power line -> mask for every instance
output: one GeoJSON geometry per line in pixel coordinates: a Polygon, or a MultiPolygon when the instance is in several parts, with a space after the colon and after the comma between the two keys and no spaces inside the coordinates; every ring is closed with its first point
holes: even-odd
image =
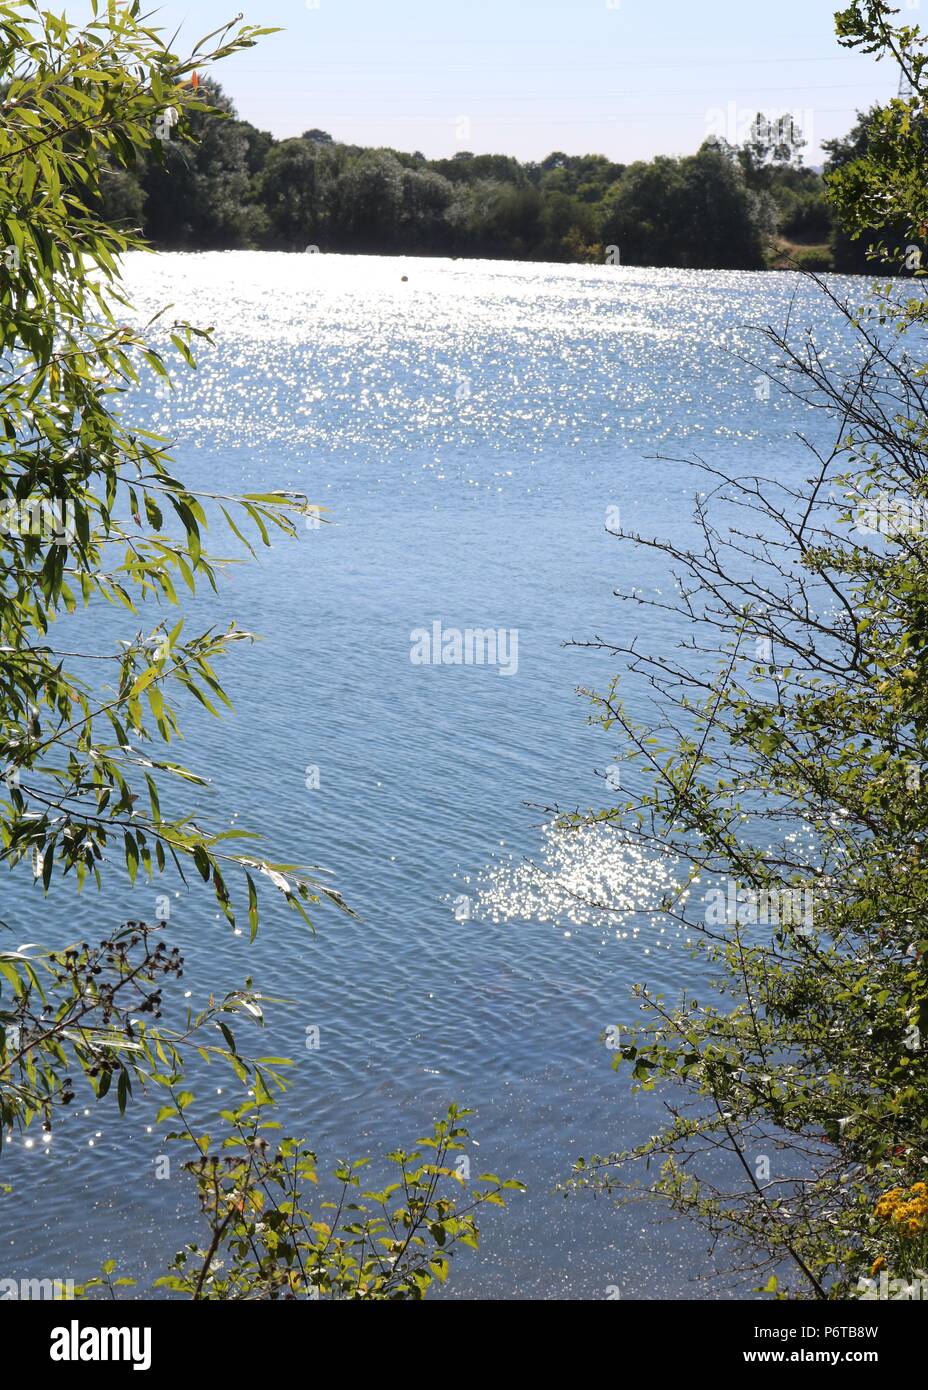
{"type": "MultiPolygon", "coordinates": [[[[662,91],[651,89],[635,89],[611,92],[566,92],[549,90],[544,93],[495,93],[484,91],[450,92],[446,89],[435,93],[415,92],[416,99],[424,102],[445,100],[505,102],[540,101],[551,103],[584,99],[613,101],[648,96],[663,98],[673,96],[704,96],[708,99],[718,101],[735,94],[746,94],[749,99],[753,94],[766,93],[860,89],[860,83],[841,83],[817,87],[801,86],[734,88],[722,95],[716,89],[670,89],[662,91]]],[[[313,91],[313,101],[325,101],[330,94],[317,88],[313,91]]],[[[287,93],[278,93],[279,99],[287,99],[287,93]]],[[[396,94],[404,98],[409,96],[408,91],[396,94]]],[[[351,110],[357,110],[356,104],[352,103],[351,110]]]]}
{"type": "MultiPolygon", "coordinates": [[[[585,75],[592,72],[641,71],[702,67],[716,68],[741,67],[757,64],[850,61],[841,54],[820,58],[743,58],[700,60],[683,60],[671,62],[641,62],[619,63],[598,67],[582,64],[568,66],[562,63],[546,65],[534,63],[530,65],[532,71],[578,72],[585,75]]],[[[396,74],[421,71],[422,65],[398,66],[387,59],[368,64],[347,60],[341,63],[321,56],[316,66],[309,70],[306,64],[295,66],[258,63],[248,60],[249,72],[297,73],[305,77],[311,75],[315,79],[319,74],[340,69],[360,75],[367,75],[381,71],[396,74]]],[[[512,64],[492,66],[479,62],[480,74],[497,71],[512,74],[512,64]]],[[[454,72],[456,65],[442,64],[442,72],[454,72]]],[[[473,65],[458,65],[461,71],[473,72],[473,65]]],[[[423,55],[423,64],[431,61],[423,55]]]]}
{"type": "MultiPolygon", "coordinates": [[[[636,115],[619,115],[610,113],[588,118],[564,118],[554,115],[550,120],[530,117],[508,116],[497,117],[492,114],[468,113],[474,126],[491,124],[495,126],[516,125],[521,126],[554,124],[560,126],[626,124],[630,122],[670,120],[705,120],[706,110],[696,112],[643,113],[636,115]]],[[[456,115],[427,116],[418,111],[409,113],[379,112],[363,113],[352,107],[352,114],[343,116],[327,108],[320,111],[317,107],[311,116],[314,121],[338,122],[342,125],[353,126],[375,122],[415,121],[424,124],[452,125],[460,116],[456,115]]],[[[816,115],[857,115],[858,107],[844,108],[816,108],[816,115]]],[[[309,116],[300,119],[309,120],[309,116]]]]}

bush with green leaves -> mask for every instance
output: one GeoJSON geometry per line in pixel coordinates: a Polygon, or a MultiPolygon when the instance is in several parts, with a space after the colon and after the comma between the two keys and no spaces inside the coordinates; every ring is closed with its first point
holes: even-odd
{"type": "Polygon", "coordinates": [[[836,15],[838,37],[844,45],[889,61],[916,94],[910,99],[897,99],[876,107],[860,119],[848,142],[832,141],[827,181],[828,195],[836,211],[842,246],[852,268],[892,273],[918,268],[905,262],[910,248],[920,252],[920,264],[925,264],[925,246],[928,235],[928,121],[923,94],[928,77],[928,59],[918,26],[893,22],[903,12],[881,0],[859,0],[836,15]],[[866,261],[853,261],[854,248],[866,254],[866,261]]]}
{"type": "MultiPolygon", "coordinates": [[[[457,1248],[478,1248],[479,1234],[475,1214],[482,1205],[505,1206],[504,1192],[523,1189],[520,1183],[484,1173],[471,1182],[453,1156],[462,1152],[468,1132],[460,1122],[470,1113],[453,1107],[411,1151],[396,1150],[386,1155],[396,1179],[377,1189],[363,1183],[369,1160],[339,1163],[334,1172],[335,1194],[311,1208],[305,1195],[319,1184],[316,1155],[295,1139],[277,1136],[278,1122],[262,1118],[262,1101],[250,1101],[222,1114],[228,1132],[219,1145],[187,1120],[192,1094],[174,1092],[161,1117],[182,1125],[168,1137],[184,1143],[193,1154],[183,1167],[194,1179],[209,1238],[202,1245],[190,1243],[176,1255],[169,1272],[155,1279],[155,1286],[195,1301],[243,1301],[288,1299],[391,1301],[421,1300],[435,1280],[444,1283],[457,1248]]],[[[137,1284],[132,1275],[115,1276],[116,1261],[107,1259],[100,1274],[75,1290],[78,1297],[117,1296],[116,1289],[137,1284]]]]}

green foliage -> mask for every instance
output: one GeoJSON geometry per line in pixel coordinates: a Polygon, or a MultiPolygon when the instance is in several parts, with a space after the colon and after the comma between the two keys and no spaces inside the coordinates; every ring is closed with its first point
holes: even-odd
{"type": "Polygon", "coordinates": [[[150,325],[147,335],[125,325],[116,257],[137,242],[93,213],[114,165],[132,165],[137,148],[160,147],[155,121],[168,108],[196,113],[206,108],[186,79],[196,66],[251,45],[262,31],[247,26],[209,50],[206,39],[184,60],[173,54],[138,19],[138,6],[113,8],[82,31],[25,3],[0,6],[0,76],[7,91],[0,116],[0,243],[5,249],[0,281],[0,348],[6,369],[0,391],[0,649],[3,659],[0,687],[0,840],[7,865],[29,860],[46,892],[55,873],[101,883],[104,866],[118,852],[133,881],[140,870],[151,879],[170,865],[208,881],[228,921],[236,920],[227,869],[239,869],[250,887],[260,876],[306,919],[306,905],[335,894],[292,867],[231,852],[239,831],[212,831],[162,808],[167,784],[201,782],[165,751],[179,734],[174,695],[182,691],[212,712],[229,703],[215,672],[215,660],[250,635],[234,627],[185,637],[183,616],[165,618],[182,592],[216,584],[221,565],[204,549],[209,504],[241,541],[247,525],[266,545],[274,528],[291,535],[308,499],[283,493],[222,498],[189,489],[176,475],[162,439],[122,422],[117,407],[144,368],[167,380],[169,353],[192,365],[191,343],[209,334],[182,323],[150,325]],[[115,653],[60,651],[50,637],[57,617],[104,603],[126,611],[135,630],[115,653]]]}
{"type": "Polygon", "coordinates": [[[159,930],[139,921],[125,924],[95,946],[84,940],[54,953],[25,948],[0,952],[0,1147],[5,1133],[27,1128],[36,1121],[50,1134],[58,1108],[75,1101],[79,1076],[95,1100],[103,1100],[112,1088],[121,1114],[137,1085],[175,1086],[182,1075],[186,1050],[194,1047],[202,1061],[227,1065],[239,1080],[267,1094],[271,1084],[283,1085],[279,1071],[241,1055],[232,1026],[239,1020],[262,1021],[264,1000],[248,980],[245,987],[198,1011],[188,1007],[183,1022],[173,1027],[161,1024],[163,989],[170,980],[182,978],[184,962],[178,947],[168,948],[159,930]]]}
{"type": "MultiPolygon", "coordinates": [[[[203,782],[166,752],[180,733],[175,696],[191,696],[213,713],[230,703],[213,669],[217,657],[249,635],[236,628],[184,637],[184,615],[162,616],[204,582],[215,588],[220,567],[204,549],[207,499],[176,478],[161,439],[123,423],[117,407],[144,367],[167,379],[166,346],[192,365],[191,345],[203,332],[180,322],[161,330],[162,344],[126,325],[116,257],[136,242],[97,213],[116,166],[133,164],[137,148],[151,148],[161,112],[204,110],[188,75],[210,61],[251,45],[262,31],[249,26],[203,40],[186,59],[173,55],[139,19],[139,7],[110,7],[81,31],[25,2],[0,6],[0,75],[5,93],[0,119],[0,239],[6,247],[0,289],[0,340],[6,370],[0,392],[0,839],[5,868],[26,864],[45,894],[56,877],[102,886],[120,861],[130,881],[173,871],[205,882],[230,925],[236,922],[229,871],[240,874],[252,935],[258,926],[258,880],[263,880],[307,921],[307,905],[338,893],[315,885],[299,870],[234,850],[238,832],[214,831],[165,808],[173,789],[203,782]],[[111,652],[52,640],[59,618],[104,605],[126,611],[131,634],[111,652]],[[159,614],[140,628],[141,616],[154,604],[159,614]]],[[[179,952],[153,940],[154,928],[136,923],[53,954],[36,947],[0,955],[0,1129],[52,1123],[55,1106],[72,1100],[78,1073],[101,1099],[113,1083],[121,1110],[139,1078],[174,1078],[181,1064],[181,1046],[195,1036],[204,1058],[224,1052],[238,1074],[255,1076],[237,1057],[233,1035],[220,1015],[260,1012],[250,988],[187,1020],[181,1031],[145,1027],[160,1015],[161,983],[180,970],[179,952]]],[[[271,495],[214,499],[234,535],[243,538],[235,513],[267,543],[274,527],[291,534],[305,498],[271,495]]]]}
{"type": "Polygon", "coordinates": [[[624,263],[709,268],[757,269],[763,267],[765,237],[773,230],[768,208],[748,187],[735,153],[717,141],[707,141],[697,155],[682,159],[660,157],[651,162],[631,164],[613,188],[601,235],[604,244],[617,244],[624,263]]]}
{"type": "MultiPolygon", "coordinates": [[[[522,1184],[486,1173],[469,1182],[452,1156],[462,1153],[468,1132],[460,1122],[470,1113],[453,1107],[411,1151],[396,1150],[386,1156],[392,1170],[384,1187],[372,1188],[366,1180],[367,1159],[340,1163],[335,1170],[336,1196],[309,1206],[306,1194],[319,1184],[316,1155],[296,1139],[275,1137],[276,1122],[263,1120],[260,1103],[250,1102],[222,1113],[226,1135],[219,1144],[187,1123],[192,1097],[177,1094],[162,1116],[183,1126],[169,1135],[193,1153],[183,1167],[193,1177],[209,1235],[203,1245],[190,1244],[177,1254],[169,1272],[155,1280],[155,1286],[195,1301],[303,1299],[397,1301],[422,1300],[434,1281],[445,1282],[456,1249],[479,1247],[479,1230],[475,1214],[482,1206],[505,1206],[504,1192],[522,1190],[522,1184]]],[[[116,1262],[107,1260],[100,1275],[76,1289],[78,1298],[100,1291],[115,1297],[115,1286],[136,1284],[134,1278],[111,1279],[116,1262]]]]}
{"type": "Polygon", "coordinates": [[[926,173],[925,137],[928,122],[917,97],[909,101],[892,101],[887,108],[875,107],[860,118],[846,140],[828,142],[829,158],[825,172],[829,198],[837,214],[832,240],[837,269],[859,273],[904,273],[908,245],[925,248],[927,208],[924,189],[926,173]]]}
{"type": "Polygon", "coordinates": [[[262,135],[246,123],[235,120],[232,105],[214,80],[207,78],[199,83],[198,94],[203,109],[193,111],[148,155],[139,178],[145,209],[143,226],[146,239],[165,249],[230,249],[251,243],[266,232],[262,210],[254,205],[252,194],[254,181],[253,162],[260,157],[262,135]]]}
{"type": "Polygon", "coordinates": [[[905,269],[906,243],[914,243],[923,250],[928,236],[928,158],[926,151],[928,120],[924,91],[928,60],[919,28],[891,22],[899,11],[881,0],[859,0],[836,15],[837,31],[843,45],[888,59],[900,69],[913,90],[910,98],[893,100],[885,107],[876,106],[860,118],[846,140],[826,143],[830,158],[825,170],[829,194],[837,214],[834,248],[838,269],[880,271],[905,269]]]}
{"type": "Polygon", "coordinates": [[[828,242],[832,228],[832,212],[831,207],[823,191],[795,191],[785,188],[779,196],[779,230],[786,238],[808,244],[828,242]]]}
{"type": "Polygon", "coordinates": [[[140,224],[146,237],[159,247],[209,249],[252,246],[301,251],[312,245],[328,251],[446,254],[553,261],[603,261],[605,245],[619,244],[622,263],[727,268],[761,268],[777,215],[791,223],[788,234],[800,241],[825,240],[832,222],[818,173],[800,168],[802,142],[787,116],[771,125],[758,116],[742,149],[711,141],[693,157],[681,160],[661,158],[626,168],[599,154],[572,156],[556,150],[539,163],[522,163],[508,156],[459,153],[452,158],[427,161],[421,154],[346,145],[317,129],[279,142],[234,117],[233,105],[210,78],[200,88],[212,111],[192,113],[174,138],[138,163],[135,201],[122,181],[108,187],[107,214],[121,225],[144,203],[140,224]],[[797,200],[806,195],[803,217],[797,200]]]}

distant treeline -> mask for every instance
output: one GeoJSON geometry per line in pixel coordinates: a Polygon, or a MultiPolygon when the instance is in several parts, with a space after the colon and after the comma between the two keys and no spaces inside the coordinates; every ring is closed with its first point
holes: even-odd
{"type": "Polygon", "coordinates": [[[431,161],[421,154],[346,145],[319,129],[281,141],[236,118],[232,104],[215,83],[206,82],[202,90],[221,114],[191,113],[187,130],[163,122],[162,159],[151,158],[133,173],[112,172],[105,181],[106,216],[114,222],[139,228],[148,240],[160,248],[197,250],[246,248],[447,255],[568,262],[612,261],[624,264],[723,269],[756,269],[793,259],[812,268],[865,271],[867,238],[852,240],[836,224],[825,192],[828,174],[865,151],[870,116],[861,116],[848,138],[829,142],[824,174],[802,166],[802,141],[789,116],[771,123],[759,115],[741,146],[710,138],[695,155],[622,165],[598,154],[575,156],[557,152],[534,164],[503,155],[462,153],[431,161]]]}

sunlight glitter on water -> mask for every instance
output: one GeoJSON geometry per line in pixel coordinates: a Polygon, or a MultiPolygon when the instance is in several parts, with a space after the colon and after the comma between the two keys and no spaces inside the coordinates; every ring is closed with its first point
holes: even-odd
{"type": "Polygon", "coordinates": [[[492,866],[474,878],[475,915],[497,923],[516,920],[567,923],[580,927],[592,925],[613,931],[623,939],[650,935],[648,928],[661,914],[661,903],[680,881],[681,861],[629,842],[605,825],[595,825],[564,829],[553,823],[542,830],[540,855],[534,860],[511,861],[492,866]]]}

